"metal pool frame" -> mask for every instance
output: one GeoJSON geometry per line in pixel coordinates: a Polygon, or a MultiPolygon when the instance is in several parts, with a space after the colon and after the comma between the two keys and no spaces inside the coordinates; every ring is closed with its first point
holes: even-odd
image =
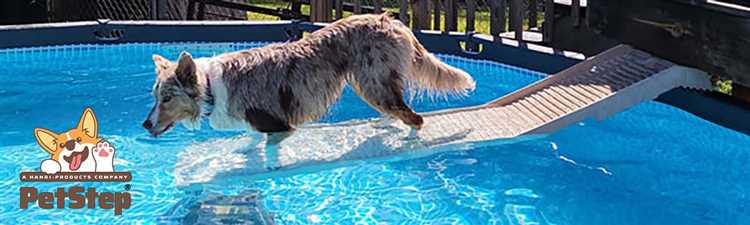
{"type": "MultiPolygon", "coordinates": [[[[220,42],[253,41],[281,42],[300,38],[304,32],[310,32],[320,28],[326,24],[292,21],[257,22],[247,21],[118,21],[100,20],[98,21],[58,23],[0,26],[0,49],[7,48],[30,47],[73,44],[112,44],[146,42],[220,42]]],[[[427,49],[433,52],[460,56],[475,59],[483,59],[525,68],[550,74],[554,74],[583,60],[583,56],[576,53],[554,50],[548,47],[527,43],[520,44],[513,40],[499,38],[481,34],[452,32],[448,33],[436,31],[416,31],[415,34],[427,49]],[[479,51],[467,51],[460,46],[462,42],[472,46],[481,46],[479,51]]],[[[668,92],[660,96],[657,100],[677,107],[720,125],[750,135],[750,105],[717,93],[696,91],[679,88],[668,92]]]]}

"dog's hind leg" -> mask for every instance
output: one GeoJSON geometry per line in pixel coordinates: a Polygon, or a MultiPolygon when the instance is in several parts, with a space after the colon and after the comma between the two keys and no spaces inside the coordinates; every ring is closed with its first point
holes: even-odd
{"type": "Polygon", "coordinates": [[[394,69],[388,69],[385,71],[366,71],[365,74],[360,74],[353,76],[349,83],[357,94],[362,98],[372,107],[381,113],[389,115],[399,119],[409,126],[418,129],[422,127],[423,123],[423,118],[417,114],[404,102],[403,91],[403,85],[404,85],[402,73],[394,69]]]}

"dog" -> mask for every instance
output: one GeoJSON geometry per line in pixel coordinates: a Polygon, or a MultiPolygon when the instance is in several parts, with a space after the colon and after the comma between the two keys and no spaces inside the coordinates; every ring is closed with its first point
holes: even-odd
{"type": "Polygon", "coordinates": [[[142,125],[152,136],[156,137],[172,128],[177,121],[189,128],[199,128],[200,117],[208,117],[210,126],[217,129],[251,128],[264,133],[291,132],[297,125],[317,119],[326,113],[328,109],[342,94],[346,83],[373,108],[381,113],[398,119],[417,130],[423,126],[423,118],[412,110],[404,101],[404,89],[419,93],[425,92],[433,96],[450,94],[463,95],[475,89],[475,82],[469,74],[442,62],[421,45],[408,27],[386,14],[378,15],[358,15],[347,17],[318,30],[303,38],[293,42],[273,44],[258,48],[222,54],[214,57],[194,59],[188,52],[182,52],[175,63],[159,55],[153,55],[156,71],[156,81],[151,90],[156,102],[142,125]]]}
{"type": "Polygon", "coordinates": [[[43,128],[36,128],[34,131],[37,143],[52,157],[41,162],[41,171],[49,174],[53,174],[59,172],[97,172],[97,165],[95,159],[92,155],[92,151],[98,150],[97,146],[102,140],[98,135],[98,124],[92,108],[86,108],[83,113],[76,127],[65,132],[59,134],[43,128]]]}

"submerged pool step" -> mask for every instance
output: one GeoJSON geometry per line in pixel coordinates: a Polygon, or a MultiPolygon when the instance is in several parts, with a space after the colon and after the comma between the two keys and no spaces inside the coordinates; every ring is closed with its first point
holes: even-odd
{"type": "Polygon", "coordinates": [[[425,114],[425,125],[417,134],[422,140],[435,140],[457,134],[465,135],[460,142],[477,141],[516,137],[527,134],[538,134],[552,132],[579,121],[589,118],[603,119],[610,115],[626,109],[642,101],[651,100],[663,93],[677,87],[684,87],[700,89],[707,89],[711,87],[708,76],[702,71],[680,66],[625,45],[620,45],[563,71],[482,106],[440,111],[425,114]]]}

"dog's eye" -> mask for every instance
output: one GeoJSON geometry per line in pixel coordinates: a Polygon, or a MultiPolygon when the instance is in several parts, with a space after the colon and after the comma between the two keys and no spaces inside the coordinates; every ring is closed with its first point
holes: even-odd
{"type": "Polygon", "coordinates": [[[82,140],[79,136],[77,139],[76,137],[76,142],[79,142],[79,144],[82,140]]]}
{"type": "Polygon", "coordinates": [[[61,143],[58,145],[62,148],[64,148],[64,144],[62,143],[61,143]]]}
{"type": "Polygon", "coordinates": [[[162,98],[162,102],[166,103],[167,102],[171,101],[172,97],[170,96],[165,96],[162,98]]]}

